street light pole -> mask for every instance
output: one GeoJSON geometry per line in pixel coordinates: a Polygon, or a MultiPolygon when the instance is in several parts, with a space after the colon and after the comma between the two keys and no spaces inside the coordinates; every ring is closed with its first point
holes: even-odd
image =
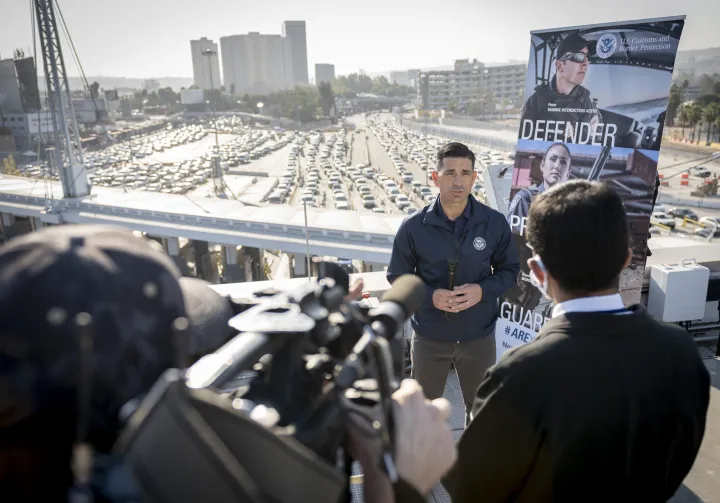
{"type": "Polygon", "coordinates": [[[212,57],[218,53],[211,49],[206,49],[202,54],[207,57],[208,61],[209,75],[211,95],[211,104],[216,151],[214,156],[214,187],[216,195],[222,193],[222,170],[220,164],[220,154],[218,133],[217,128],[218,128],[216,110],[214,95],[214,87],[212,71],[212,57]]]}
{"type": "Polygon", "coordinates": [[[303,201],[304,213],[305,226],[306,248],[307,275],[309,281],[311,278],[311,263],[309,241],[309,233],[307,217],[307,201],[305,200],[303,201]]]}

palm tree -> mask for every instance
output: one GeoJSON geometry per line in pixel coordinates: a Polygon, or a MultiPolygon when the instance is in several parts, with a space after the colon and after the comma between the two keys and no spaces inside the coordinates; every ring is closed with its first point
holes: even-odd
{"type": "Polygon", "coordinates": [[[683,140],[685,137],[684,130],[687,125],[689,121],[690,109],[690,104],[683,104],[679,107],[678,114],[678,119],[681,125],[681,133],[683,140]]]}
{"type": "Polygon", "coordinates": [[[692,141],[695,141],[696,137],[696,127],[702,119],[702,108],[698,104],[694,103],[690,105],[688,119],[689,125],[692,129],[692,141]]]}
{"type": "Polygon", "coordinates": [[[675,83],[673,83],[670,88],[669,101],[667,107],[668,126],[674,126],[674,119],[678,114],[683,102],[683,89],[675,83]]]}
{"type": "Polygon", "coordinates": [[[706,144],[710,146],[711,140],[711,133],[714,122],[720,117],[720,105],[717,103],[709,103],[703,110],[704,119],[707,123],[707,127],[706,144]]]}

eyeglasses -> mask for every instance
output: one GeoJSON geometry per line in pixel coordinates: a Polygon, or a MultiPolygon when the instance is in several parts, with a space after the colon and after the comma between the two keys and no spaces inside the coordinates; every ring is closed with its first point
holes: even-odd
{"type": "Polygon", "coordinates": [[[578,63],[583,63],[587,59],[589,63],[589,56],[587,53],[579,52],[570,53],[566,53],[557,60],[562,61],[569,60],[578,63]]]}

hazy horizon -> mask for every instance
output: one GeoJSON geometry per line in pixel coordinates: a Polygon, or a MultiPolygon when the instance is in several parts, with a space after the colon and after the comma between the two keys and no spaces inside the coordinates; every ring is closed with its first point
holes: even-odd
{"type": "MultiPolygon", "coordinates": [[[[307,29],[308,63],[311,75],[315,63],[334,63],[338,76],[361,70],[374,75],[412,68],[448,67],[457,59],[478,59],[487,64],[527,61],[531,30],[678,15],[688,15],[679,50],[705,49],[720,46],[716,21],[720,16],[720,2],[709,3],[705,0],[688,0],[681,6],[669,0],[643,0],[633,3],[616,0],[606,0],[600,17],[595,16],[593,7],[580,8],[572,0],[556,0],[549,9],[539,9],[533,0],[519,0],[503,4],[465,0],[450,0],[440,3],[428,0],[396,0],[392,3],[373,0],[339,8],[336,2],[313,0],[300,4],[284,0],[266,0],[262,10],[218,0],[206,0],[201,4],[187,0],[127,0],[121,4],[104,0],[58,0],[86,76],[141,79],[192,78],[190,41],[204,36],[217,42],[223,36],[253,32],[279,34],[283,20],[306,20],[307,29]]],[[[0,32],[0,56],[11,57],[15,48],[23,49],[28,57],[33,55],[30,2],[12,2],[3,9],[5,17],[14,21],[0,32]]],[[[63,35],[63,45],[68,76],[80,75],[63,35]]]]}

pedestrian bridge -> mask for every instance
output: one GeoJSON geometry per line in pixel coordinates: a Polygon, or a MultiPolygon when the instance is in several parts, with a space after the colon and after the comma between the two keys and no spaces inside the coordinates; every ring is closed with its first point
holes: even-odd
{"type": "MultiPolygon", "coordinates": [[[[94,186],[92,196],[80,199],[55,199],[46,197],[46,193],[63,194],[59,183],[0,175],[0,213],[33,218],[38,222],[49,224],[71,223],[75,224],[86,223],[117,225],[159,237],[177,237],[225,245],[240,245],[297,254],[306,254],[306,230],[303,208],[286,205],[247,206],[234,199],[203,198],[191,199],[186,196],[146,192],[125,192],[121,189],[94,186]]],[[[307,208],[307,230],[311,253],[315,255],[342,257],[377,263],[389,263],[394,236],[404,217],[361,212],[307,208]]]]}

